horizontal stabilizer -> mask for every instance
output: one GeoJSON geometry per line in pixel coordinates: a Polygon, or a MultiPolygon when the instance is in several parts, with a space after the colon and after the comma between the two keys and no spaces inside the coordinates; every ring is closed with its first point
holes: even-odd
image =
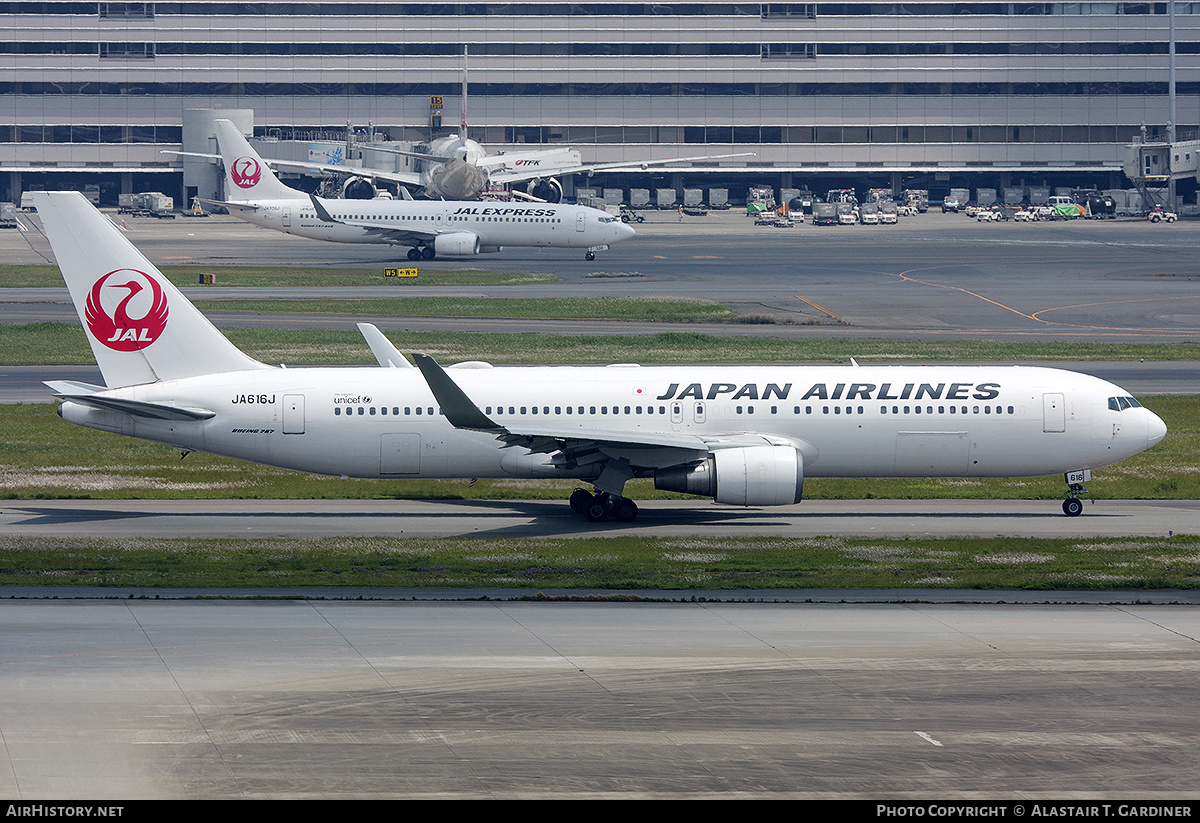
{"type": "Polygon", "coordinates": [[[106,387],[79,381],[42,381],[55,393],[61,395],[73,394],[76,395],[84,395],[107,391],[106,387]]]}
{"type": "Polygon", "coordinates": [[[239,211],[248,213],[252,213],[256,211],[260,208],[257,204],[249,203],[241,203],[208,199],[196,197],[196,200],[208,206],[214,206],[223,207],[231,211],[239,211]]]}
{"type": "Polygon", "coordinates": [[[118,398],[99,394],[67,394],[56,391],[56,395],[64,400],[101,409],[129,414],[136,417],[163,420],[195,421],[209,419],[215,416],[215,412],[205,409],[190,407],[183,407],[118,398]]]}

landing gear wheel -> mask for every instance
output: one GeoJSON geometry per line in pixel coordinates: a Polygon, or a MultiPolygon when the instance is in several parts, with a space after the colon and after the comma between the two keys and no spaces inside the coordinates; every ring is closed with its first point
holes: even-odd
{"type": "Polygon", "coordinates": [[[1062,507],[1064,514],[1070,517],[1075,517],[1080,515],[1083,510],[1083,505],[1081,501],[1076,498],[1069,498],[1063,501],[1062,507]]]}
{"type": "Polygon", "coordinates": [[[597,523],[602,522],[607,519],[609,513],[608,508],[604,501],[597,496],[587,503],[584,509],[583,514],[588,521],[597,523]]]}
{"type": "Polygon", "coordinates": [[[595,497],[585,489],[576,489],[571,495],[569,499],[569,503],[572,510],[577,514],[584,514],[587,506],[595,497]]]}
{"type": "Polygon", "coordinates": [[[590,251],[585,254],[585,260],[590,261],[595,261],[595,253],[590,251]]]}
{"type": "Polygon", "coordinates": [[[431,260],[435,258],[436,254],[435,249],[431,246],[425,246],[421,251],[421,255],[424,260],[431,260]]]}
{"type": "Polygon", "coordinates": [[[618,522],[629,523],[636,519],[638,512],[638,508],[635,502],[629,499],[621,498],[616,502],[613,512],[613,516],[618,522]]]}
{"type": "Polygon", "coordinates": [[[421,250],[415,247],[409,249],[407,253],[407,257],[409,261],[415,262],[421,260],[422,256],[421,250]]]}

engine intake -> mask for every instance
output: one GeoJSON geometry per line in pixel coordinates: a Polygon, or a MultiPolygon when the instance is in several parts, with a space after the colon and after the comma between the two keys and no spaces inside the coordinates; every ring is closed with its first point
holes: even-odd
{"type": "Polygon", "coordinates": [[[435,236],[433,246],[437,255],[456,256],[468,256],[480,254],[480,245],[478,236],[469,232],[454,232],[435,236]]]}
{"type": "Polygon", "coordinates": [[[371,181],[361,177],[351,177],[346,180],[343,186],[342,195],[343,199],[354,200],[369,200],[375,198],[377,192],[371,181]]]}
{"type": "Polygon", "coordinates": [[[563,188],[560,181],[552,177],[532,179],[526,186],[526,193],[535,198],[550,203],[561,203],[563,195],[563,188]]]}
{"type": "Polygon", "coordinates": [[[660,469],[655,474],[655,485],[657,489],[711,497],[721,503],[749,506],[790,505],[801,501],[803,486],[803,455],[793,447],[765,445],[717,450],[701,463],[660,469]]]}

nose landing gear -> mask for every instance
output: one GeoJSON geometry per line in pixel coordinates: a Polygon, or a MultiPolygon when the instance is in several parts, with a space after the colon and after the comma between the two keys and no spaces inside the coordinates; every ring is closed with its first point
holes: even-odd
{"type": "Polygon", "coordinates": [[[1068,472],[1065,476],[1068,486],[1067,498],[1063,501],[1062,508],[1065,515],[1069,517],[1079,516],[1083,510],[1083,504],[1079,497],[1081,495],[1088,495],[1094,503],[1094,499],[1083,484],[1091,479],[1090,469],[1078,471],[1068,472]]]}

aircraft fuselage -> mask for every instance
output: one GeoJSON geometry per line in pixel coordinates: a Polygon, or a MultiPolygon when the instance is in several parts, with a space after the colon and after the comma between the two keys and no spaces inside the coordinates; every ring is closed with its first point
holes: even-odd
{"type": "Polygon", "coordinates": [[[478,235],[481,247],[491,249],[506,246],[574,248],[591,248],[619,242],[633,233],[618,220],[598,209],[558,204],[513,204],[505,203],[397,200],[334,200],[322,201],[337,222],[326,222],[318,216],[309,200],[256,201],[257,209],[240,214],[248,221],[267,228],[309,238],[344,243],[389,243],[411,245],[410,241],[388,240],[386,228],[442,233],[463,232],[478,235]],[[369,223],[372,227],[364,227],[359,223],[369,223]]]}
{"type": "MultiPolygon", "coordinates": [[[[482,411],[498,423],[516,431],[529,426],[575,431],[584,440],[593,432],[622,431],[630,436],[681,433],[702,437],[718,450],[722,438],[762,437],[764,442],[791,446],[803,454],[803,473],[810,477],[862,476],[885,477],[920,476],[986,477],[1039,476],[1107,465],[1142,451],[1163,437],[1162,421],[1141,406],[1114,407],[1127,393],[1106,381],[1072,372],[1028,367],[694,367],[549,367],[452,368],[447,372],[482,411]]],[[[416,369],[318,368],[235,372],[110,390],[104,394],[136,401],[209,409],[215,415],[203,421],[153,420],[64,401],[61,415],[71,422],[195,450],[316,473],[362,477],[488,477],[533,476],[593,477],[593,466],[555,466],[547,456],[504,447],[493,434],[455,429],[442,415],[428,385],[416,369]]]]}

